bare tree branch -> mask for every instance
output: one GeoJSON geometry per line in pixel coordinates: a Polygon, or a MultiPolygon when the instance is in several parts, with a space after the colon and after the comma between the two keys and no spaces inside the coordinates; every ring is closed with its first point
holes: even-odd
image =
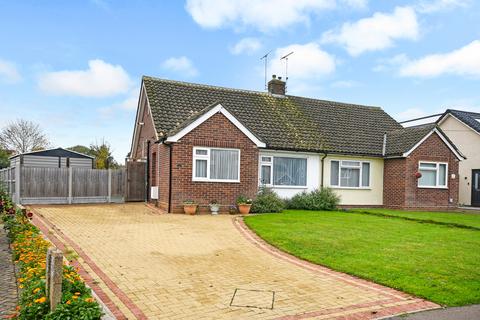
{"type": "Polygon", "coordinates": [[[5,126],[0,133],[0,146],[4,149],[13,151],[18,154],[32,151],[41,150],[47,148],[50,144],[47,137],[43,132],[39,125],[27,120],[19,119],[5,126]]]}

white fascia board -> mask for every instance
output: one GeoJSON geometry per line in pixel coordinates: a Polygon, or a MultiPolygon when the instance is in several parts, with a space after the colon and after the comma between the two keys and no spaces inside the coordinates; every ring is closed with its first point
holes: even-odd
{"type": "Polygon", "coordinates": [[[417,148],[427,139],[434,133],[438,133],[437,134],[447,146],[455,155],[458,159],[459,160],[464,160],[465,158],[463,155],[459,154],[443,135],[442,133],[435,128],[432,130],[415,145],[408,151],[403,154],[403,157],[407,157],[417,148]]]}
{"type": "Polygon", "coordinates": [[[166,142],[177,142],[183,137],[187,134],[210,118],[217,113],[221,113],[230,121],[258,147],[261,148],[265,148],[266,144],[260,140],[242,124],[227,110],[220,104],[219,104],[204,114],[196,120],[184,128],[176,134],[166,139],[166,142]]]}

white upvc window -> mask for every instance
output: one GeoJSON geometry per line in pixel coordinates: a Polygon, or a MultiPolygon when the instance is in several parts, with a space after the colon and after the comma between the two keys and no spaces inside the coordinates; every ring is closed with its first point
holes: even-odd
{"type": "Polygon", "coordinates": [[[440,162],[436,162],[420,161],[418,169],[422,176],[418,180],[418,187],[423,188],[447,188],[448,182],[448,163],[440,162]]]}
{"type": "Polygon", "coordinates": [[[306,187],[307,181],[307,158],[303,157],[281,156],[270,156],[260,155],[260,170],[259,174],[260,178],[260,185],[276,187],[306,187]]]}
{"type": "Polygon", "coordinates": [[[193,147],[193,160],[192,181],[231,182],[240,182],[240,150],[238,149],[215,148],[199,147],[193,147]]]}
{"type": "Polygon", "coordinates": [[[362,188],[370,188],[370,162],[366,161],[348,160],[331,160],[330,182],[330,186],[334,187],[343,188],[361,189],[362,188]]]}

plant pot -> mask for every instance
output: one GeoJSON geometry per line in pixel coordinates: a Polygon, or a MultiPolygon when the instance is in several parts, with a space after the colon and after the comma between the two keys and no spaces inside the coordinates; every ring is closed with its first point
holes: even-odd
{"type": "Polygon", "coordinates": [[[198,205],[196,204],[185,204],[184,206],[184,210],[185,214],[191,215],[195,215],[197,208],[198,205]]]}
{"type": "Polygon", "coordinates": [[[211,213],[214,215],[218,214],[220,207],[220,205],[218,204],[212,204],[208,205],[210,206],[211,213]]]}
{"type": "Polygon", "coordinates": [[[249,213],[251,208],[251,204],[238,204],[238,207],[240,214],[245,215],[249,213]]]}

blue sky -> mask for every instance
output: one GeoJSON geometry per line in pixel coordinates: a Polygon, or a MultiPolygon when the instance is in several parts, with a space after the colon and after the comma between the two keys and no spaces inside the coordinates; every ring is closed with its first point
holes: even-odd
{"type": "Polygon", "coordinates": [[[116,159],[122,161],[129,150],[141,77],[143,75],[262,91],[264,87],[263,65],[259,58],[270,50],[269,74],[285,75],[284,63],[278,59],[284,54],[294,50],[289,60],[288,94],[379,106],[399,120],[440,112],[449,107],[480,111],[480,2],[471,0],[422,0],[400,1],[336,0],[243,0],[127,1],[100,0],[92,1],[0,1],[0,127],[19,117],[38,122],[47,133],[54,147],[90,143],[104,139],[112,145],[116,159]]]}

